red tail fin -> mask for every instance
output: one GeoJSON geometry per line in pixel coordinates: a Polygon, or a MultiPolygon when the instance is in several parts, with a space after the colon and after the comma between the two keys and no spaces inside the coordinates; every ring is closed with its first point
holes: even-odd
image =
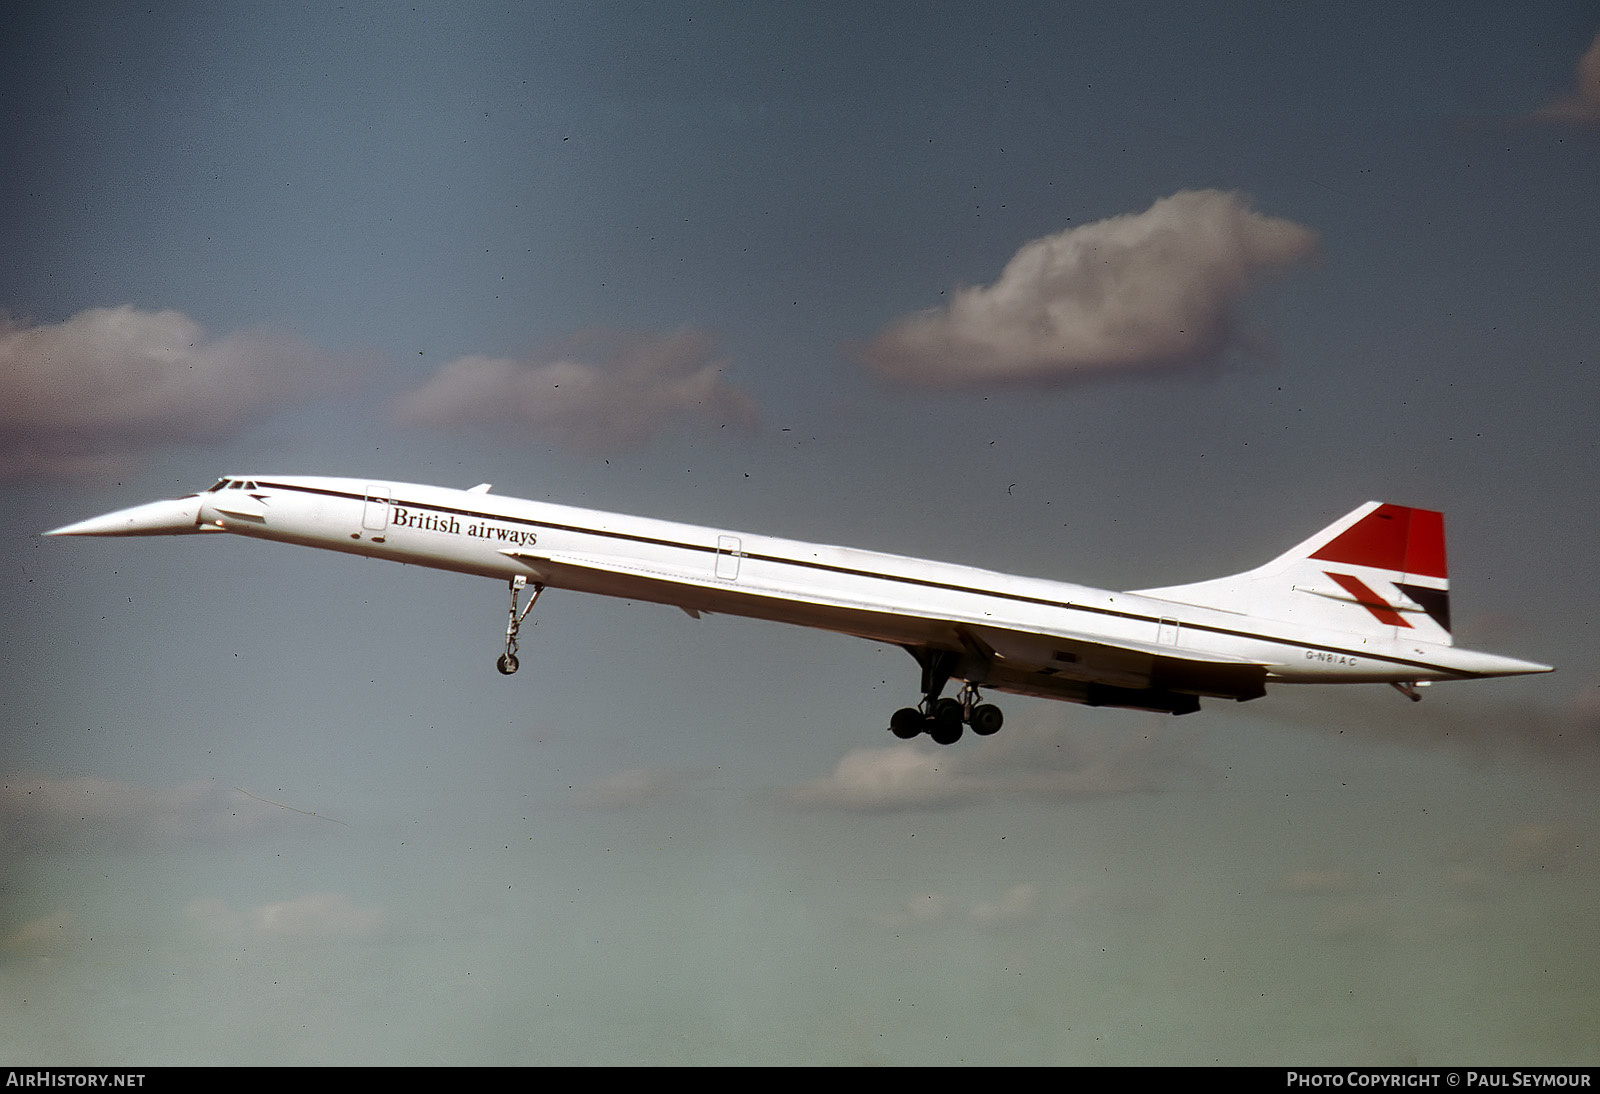
{"type": "Polygon", "coordinates": [[[1309,556],[1315,559],[1347,565],[1371,567],[1416,576],[1444,579],[1448,577],[1442,512],[1382,504],[1309,556]]]}

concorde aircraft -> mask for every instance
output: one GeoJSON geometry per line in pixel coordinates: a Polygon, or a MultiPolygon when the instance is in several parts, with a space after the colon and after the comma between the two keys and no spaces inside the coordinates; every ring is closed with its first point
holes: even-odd
{"type": "Polygon", "coordinates": [[[499,672],[516,672],[519,628],[546,587],[674,605],[692,616],[722,613],[826,629],[903,647],[921,667],[921,702],[894,712],[889,730],[904,740],[926,733],[939,744],[952,744],[967,726],[982,736],[998,731],[1004,716],[978,689],[1178,715],[1199,710],[1201,697],[1243,701],[1261,697],[1270,683],[1387,683],[1415,701],[1431,682],[1548,672],[1551,666],[1453,647],[1443,520],[1438,512],[1369,501],[1277,558],[1242,574],[1186,585],[1122,593],[877,552],[808,543],[497,496],[487,483],[465,490],[362,479],[297,476],[228,476],[201,493],[129,508],[55,529],[50,536],[118,536],[231,533],[507,580],[511,599],[499,672]],[[956,698],[942,694],[953,680],[962,683],[956,698]]]}

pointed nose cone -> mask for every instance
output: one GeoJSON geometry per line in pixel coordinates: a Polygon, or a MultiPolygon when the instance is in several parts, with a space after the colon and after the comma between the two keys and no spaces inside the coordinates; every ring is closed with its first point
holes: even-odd
{"type": "Polygon", "coordinates": [[[191,533],[198,530],[201,495],[186,498],[153,502],[77,522],[43,533],[49,536],[109,536],[164,535],[191,533]]]}

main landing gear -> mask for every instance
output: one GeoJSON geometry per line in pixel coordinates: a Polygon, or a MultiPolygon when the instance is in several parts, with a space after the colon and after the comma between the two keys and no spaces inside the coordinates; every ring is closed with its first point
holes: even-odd
{"type": "Polygon", "coordinates": [[[908,740],[925,733],[942,746],[952,744],[961,739],[964,725],[972,728],[973,732],[981,736],[991,735],[1000,729],[1004,720],[1003,712],[993,704],[979,702],[979,692],[971,683],[964,685],[959,698],[946,697],[924,702],[917,707],[901,708],[890,719],[890,729],[898,738],[908,740]]]}
{"type": "Polygon", "coordinates": [[[510,605],[506,635],[505,652],[497,659],[497,669],[501,674],[510,675],[517,671],[519,664],[516,654],[518,647],[518,633],[523,622],[545,589],[544,585],[534,584],[532,594],[519,612],[519,599],[521,591],[529,585],[526,576],[518,575],[510,580],[510,605]]]}
{"type": "Polygon", "coordinates": [[[891,717],[889,730],[900,739],[909,740],[925,732],[940,745],[953,744],[961,738],[964,724],[981,736],[991,735],[1000,729],[1004,720],[1002,711],[992,704],[982,703],[976,684],[965,682],[957,698],[941,698],[940,694],[961,661],[959,654],[939,651],[912,651],[922,668],[923,701],[916,707],[901,708],[891,717]]]}

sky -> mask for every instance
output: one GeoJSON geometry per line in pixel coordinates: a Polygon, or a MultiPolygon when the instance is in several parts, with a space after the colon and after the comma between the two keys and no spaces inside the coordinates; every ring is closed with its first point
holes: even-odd
{"type": "Polygon", "coordinates": [[[1594,637],[1600,262],[1600,22],[1592,3],[1296,4],[0,4],[0,597],[0,1060],[20,1064],[1600,1064],[1600,657],[1594,637]],[[1289,687],[1180,718],[1005,697],[1002,733],[944,748],[887,734],[888,714],[919,697],[906,653],[838,635],[551,591],[522,632],[520,674],[498,676],[507,590],[485,580],[228,537],[53,541],[39,532],[112,509],[201,490],[221,475],[328,474],[423,482],[923,557],[1116,589],[1173,585],[1250,569],[1371,498],[1447,513],[1458,644],[1557,665],[1555,675],[1434,687],[1418,705],[1383,687],[1289,687]]]}

